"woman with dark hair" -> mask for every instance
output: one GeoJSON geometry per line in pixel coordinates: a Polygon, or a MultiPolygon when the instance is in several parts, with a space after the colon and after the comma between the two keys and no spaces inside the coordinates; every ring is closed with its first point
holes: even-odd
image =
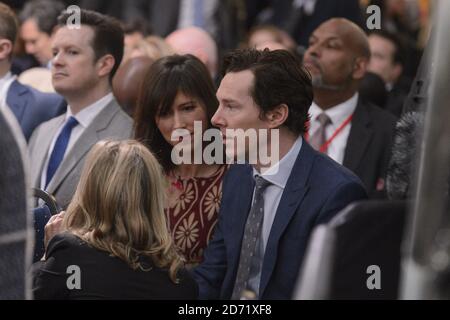
{"type": "MultiPolygon", "coordinates": [[[[208,71],[201,61],[192,55],[173,55],[158,60],[149,69],[142,84],[135,116],[135,138],[147,145],[161,163],[168,180],[168,201],[166,209],[170,230],[176,244],[190,266],[202,262],[203,252],[213,232],[214,227],[217,221],[222,189],[222,182],[227,166],[222,164],[207,164],[202,160],[200,164],[188,163],[175,164],[172,158],[173,149],[180,143],[193,140],[195,123],[201,124],[202,133],[212,127],[210,120],[218,106],[213,83],[208,71]],[[171,135],[178,132],[181,138],[173,140],[171,135]]],[[[205,145],[194,144],[191,156],[196,146],[201,148],[202,156],[205,145]]]]}

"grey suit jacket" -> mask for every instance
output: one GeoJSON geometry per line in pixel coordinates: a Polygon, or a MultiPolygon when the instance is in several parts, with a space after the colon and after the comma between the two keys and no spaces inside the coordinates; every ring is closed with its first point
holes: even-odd
{"type": "MultiPolygon", "coordinates": [[[[126,114],[122,110],[115,99],[111,103],[104,108],[95,118],[90,125],[82,134],[65,157],[58,168],[48,186],[47,191],[55,196],[58,203],[62,208],[66,208],[70,202],[75,192],[81,173],[87,153],[96,142],[105,139],[125,140],[131,138],[132,134],[132,119],[126,114]]],[[[65,118],[65,114],[44,123],[36,129],[31,138],[29,145],[29,150],[31,162],[31,175],[33,186],[40,188],[41,175],[47,157],[51,142],[65,118]]]]}

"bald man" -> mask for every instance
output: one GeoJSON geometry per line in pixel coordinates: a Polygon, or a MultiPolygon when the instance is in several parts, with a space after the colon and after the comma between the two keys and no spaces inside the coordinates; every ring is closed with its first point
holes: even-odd
{"type": "Polygon", "coordinates": [[[196,27],[189,27],[174,31],[165,38],[166,42],[172,47],[177,54],[192,54],[202,61],[208,69],[213,79],[215,79],[217,75],[218,63],[218,51],[217,46],[213,38],[207,32],[200,28],[196,27]]]}
{"type": "Polygon", "coordinates": [[[136,109],[140,86],[145,76],[146,72],[154,61],[148,57],[136,57],[130,59],[120,66],[113,80],[113,92],[120,105],[127,114],[133,117],[135,107],[136,109]]]}
{"type": "Polygon", "coordinates": [[[311,120],[308,135],[309,140],[313,147],[325,153],[339,163],[344,165],[358,175],[365,185],[368,192],[372,197],[385,197],[385,178],[387,165],[390,157],[391,145],[396,119],[389,113],[360,99],[358,92],[358,87],[366,72],[370,58],[370,51],[367,37],[363,30],[355,24],[343,18],[333,18],[320,25],[312,34],[309,41],[309,47],[305,53],[304,60],[305,67],[310,71],[313,83],[314,99],[310,109],[311,120]]]}

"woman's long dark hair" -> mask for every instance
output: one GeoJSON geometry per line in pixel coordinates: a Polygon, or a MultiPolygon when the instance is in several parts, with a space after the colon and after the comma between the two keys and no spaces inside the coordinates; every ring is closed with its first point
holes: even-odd
{"type": "MultiPolygon", "coordinates": [[[[197,58],[192,55],[189,54],[185,55],[173,55],[157,60],[149,69],[146,74],[140,90],[135,117],[135,138],[143,143],[153,152],[164,169],[167,174],[174,166],[171,160],[171,154],[172,146],[164,139],[157,126],[155,120],[158,115],[164,114],[168,113],[178,93],[181,92],[186,95],[198,99],[206,108],[207,116],[210,121],[218,106],[218,101],[215,95],[215,87],[208,71],[204,64],[197,58]]],[[[208,127],[213,126],[209,122],[208,127]]]]}

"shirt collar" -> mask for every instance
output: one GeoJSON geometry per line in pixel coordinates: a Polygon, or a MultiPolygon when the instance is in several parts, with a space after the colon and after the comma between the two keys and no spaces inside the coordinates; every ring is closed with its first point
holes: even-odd
{"type": "Polygon", "coordinates": [[[9,91],[10,86],[16,78],[11,72],[7,72],[1,79],[0,77],[0,103],[1,105],[6,104],[8,89],[9,91]]]}
{"type": "Polygon", "coordinates": [[[261,174],[253,167],[253,175],[254,177],[258,175],[264,178],[264,179],[281,188],[284,189],[287,183],[289,177],[298,155],[302,146],[302,139],[301,134],[297,139],[294,144],[288,152],[280,161],[261,174]]]}
{"type": "Polygon", "coordinates": [[[11,72],[7,72],[4,76],[0,78],[0,82],[6,81],[12,77],[12,73],[11,72]]]}
{"type": "Polygon", "coordinates": [[[7,83],[11,82],[15,79],[15,75],[14,77],[11,72],[9,72],[4,75],[4,76],[0,78],[0,88],[7,84],[7,83]]]}
{"type": "Polygon", "coordinates": [[[72,115],[82,127],[87,128],[91,124],[94,119],[113,99],[113,95],[110,91],[110,93],[85,108],[75,115],[74,116],[69,105],[67,109],[66,116],[66,122],[72,115]]]}
{"type": "Polygon", "coordinates": [[[317,117],[322,113],[326,113],[331,120],[333,126],[337,126],[339,125],[352,114],[353,114],[356,108],[359,97],[359,93],[355,93],[351,98],[333,107],[326,110],[322,110],[314,101],[312,104],[309,111],[311,117],[311,121],[316,121],[317,117]]]}

